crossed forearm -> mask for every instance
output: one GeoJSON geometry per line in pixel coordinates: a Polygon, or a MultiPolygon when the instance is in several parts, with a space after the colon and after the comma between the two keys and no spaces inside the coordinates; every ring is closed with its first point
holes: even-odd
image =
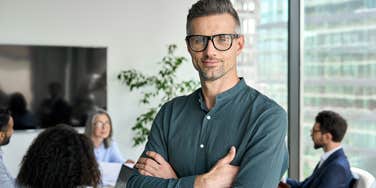
{"type": "MultiPolygon", "coordinates": [[[[228,154],[218,161],[214,167],[208,172],[197,176],[194,183],[194,188],[209,187],[231,187],[240,167],[236,166],[230,165],[230,162],[235,158],[236,152],[235,147],[232,147],[228,154]]],[[[146,154],[148,158],[141,157],[138,161],[135,166],[138,170],[141,175],[157,177],[165,179],[176,179],[178,178],[174,170],[170,164],[159,154],[149,150],[146,154]]]]}

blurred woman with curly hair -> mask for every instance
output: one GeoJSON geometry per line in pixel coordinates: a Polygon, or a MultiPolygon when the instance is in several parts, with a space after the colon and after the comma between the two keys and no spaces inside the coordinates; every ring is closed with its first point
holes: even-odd
{"type": "Polygon", "coordinates": [[[81,186],[89,186],[96,187],[101,183],[100,174],[93,150],[93,145],[89,138],[82,134],[80,134],[70,126],[61,124],[47,129],[38,135],[29,148],[21,163],[21,167],[16,180],[17,185],[33,188],[73,188],[81,186]]]}

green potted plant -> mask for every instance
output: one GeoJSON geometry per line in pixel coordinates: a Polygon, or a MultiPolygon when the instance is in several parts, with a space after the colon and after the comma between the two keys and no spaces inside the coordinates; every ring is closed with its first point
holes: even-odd
{"type": "Polygon", "coordinates": [[[177,46],[174,44],[168,46],[168,54],[158,63],[162,66],[156,75],[146,75],[143,73],[134,69],[121,71],[118,75],[118,79],[128,87],[132,91],[135,89],[142,89],[142,95],[139,103],[146,105],[151,103],[151,101],[158,101],[157,105],[149,108],[146,112],[140,114],[136,119],[135,125],[131,128],[136,134],[133,138],[133,145],[135,146],[143,144],[145,142],[150,131],[151,124],[162,105],[173,98],[177,96],[189,93],[195,90],[199,85],[199,81],[190,80],[178,82],[176,78],[176,72],[183,63],[187,61],[187,58],[181,56],[177,56],[174,54],[177,46]]]}

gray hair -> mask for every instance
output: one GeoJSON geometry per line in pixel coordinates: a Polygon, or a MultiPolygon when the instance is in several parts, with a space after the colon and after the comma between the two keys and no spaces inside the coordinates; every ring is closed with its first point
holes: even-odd
{"type": "Polygon", "coordinates": [[[96,110],[89,115],[86,121],[85,130],[84,134],[91,138],[92,134],[93,134],[95,118],[99,115],[106,115],[109,120],[110,128],[110,133],[107,139],[106,137],[103,141],[105,148],[107,148],[111,145],[113,129],[111,117],[109,115],[106,111],[102,109],[97,109],[99,110],[96,110]]]}
{"type": "Polygon", "coordinates": [[[192,5],[191,9],[190,9],[188,14],[187,17],[186,29],[187,35],[191,34],[191,23],[194,18],[212,15],[219,14],[223,14],[227,13],[231,15],[234,19],[236,23],[237,28],[235,29],[240,32],[240,20],[238,14],[234,8],[230,0],[199,0],[199,1],[192,5]]]}

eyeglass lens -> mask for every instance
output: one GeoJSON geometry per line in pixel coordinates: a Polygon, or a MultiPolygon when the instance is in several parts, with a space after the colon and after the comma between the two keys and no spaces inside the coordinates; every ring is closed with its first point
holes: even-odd
{"type": "Polygon", "coordinates": [[[202,51],[206,49],[209,41],[210,40],[212,41],[215,48],[220,51],[225,51],[231,48],[232,44],[232,40],[237,37],[237,35],[229,34],[218,34],[220,35],[208,36],[194,35],[188,37],[188,41],[189,45],[192,50],[197,52],[202,51]]]}

